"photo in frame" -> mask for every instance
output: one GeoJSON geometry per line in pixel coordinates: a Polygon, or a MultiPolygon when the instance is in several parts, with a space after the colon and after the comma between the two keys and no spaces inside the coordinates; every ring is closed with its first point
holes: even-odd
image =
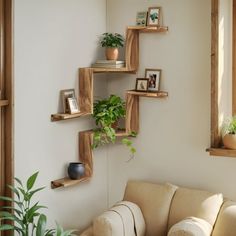
{"type": "Polygon", "coordinates": [[[136,85],[135,90],[138,91],[144,91],[142,92],[148,91],[149,79],[145,78],[137,78],[136,81],[136,85]]]}
{"type": "Polygon", "coordinates": [[[136,19],[136,25],[139,26],[146,26],[147,24],[147,15],[148,15],[147,11],[143,11],[141,12],[137,12],[136,19]]]}
{"type": "Polygon", "coordinates": [[[160,26],[160,22],[161,8],[159,7],[149,7],[148,9],[148,13],[147,26],[153,26],[157,27],[160,26]]]}
{"type": "Polygon", "coordinates": [[[61,95],[62,102],[63,108],[63,112],[66,113],[70,113],[70,110],[68,102],[68,98],[76,98],[75,95],[75,90],[73,89],[69,89],[65,90],[62,90],[60,91],[61,95]]]}
{"type": "Polygon", "coordinates": [[[79,112],[78,104],[76,98],[75,97],[69,98],[71,97],[67,98],[69,108],[70,114],[74,114],[79,112]]]}
{"type": "Polygon", "coordinates": [[[148,90],[151,91],[159,91],[160,89],[161,70],[162,69],[145,69],[145,78],[148,78],[149,81],[148,86],[148,90]]]}

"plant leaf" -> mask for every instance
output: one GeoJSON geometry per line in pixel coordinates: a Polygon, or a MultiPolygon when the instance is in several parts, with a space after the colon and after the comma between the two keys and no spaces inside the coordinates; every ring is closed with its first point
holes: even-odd
{"type": "Polygon", "coordinates": [[[36,231],[36,236],[44,236],[46,229],[47,217],[43,214],[42,213],[39,217],[37,224],[36,231]]]}
{"type": "Polygon", "coordinates": [[[34,173],[32,176],[31,175],[28,179],[27,182],[27,190],[30,190],[33,186],[37,178],[39,172],[34,173]]]}

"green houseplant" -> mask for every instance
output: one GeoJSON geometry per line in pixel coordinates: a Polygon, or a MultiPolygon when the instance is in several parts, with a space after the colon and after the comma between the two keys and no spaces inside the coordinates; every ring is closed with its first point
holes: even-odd
{"type": "Polygon", "coordinates": [[[23,186],[22,181],[15,177],[16,186],[8,186],[14,194],[15,198],[11,198],[3,196],[0,196],[0,200],[14,204],[13,206],[2,206],[0,213],[0,231],[11,231],[15,236],[14,232],[21,236],[28,236],[32,235],[41,236],[54,236],[52,235],[61,236],[66,236],[73,235],[74,230],[70,230],[64,231],[62,227],[57,224],[57,229],[46,229],[47,219],[46,215],[39,212],[42,209],[47,207],[38,204],[40,202],[32,203],[33,198],[36,193],[44,189],[44,187],[34,189],[34,185],[38,175],[38,171],[31,176],[28,179],[25,186],[23,186]],[[5,223],[6,220],[11,223],[5,223]]]}
{"type": "MultiPolygon", "coordinates": [[[[125,116],[125,102],[119,97],[115,95],[110,95],[110,97],[106,99],[98,100],[94,103],[93,116],[93,117],[98,128],[94,129],[93,148],[97,148],[98,146],[103,145],[109,143],[114,143],[116,139],[115,131],[115,126],[119,119],[124,118],[125,116]]],[[[136,149],[132,146],[132,142],[131,140],[127,138],[123,138],[122,143],[128,147],[130,151],[131,155],[133,155],[136,151],[136,149]]],[[[129,136],[135,136],[134,132],[129,136]]]]}
{"type": "Polygon", "coordinates": [[[102,47],[105,47],[106,49],[106,56],[107,60],[117,60],[119,55],[118,47],[119,48],[124,46],[124,37],[121,35],[117,33],[104,33],[102,38],[100,42],[102,47]]]}
{"type": "Polygon", "coordinates": [[[222,132],[223,139],[222,140],[225,147],[231,149],[236,149],[236,116],[234,116],[230,118],[226,119],[223,125],[222,132]]]}

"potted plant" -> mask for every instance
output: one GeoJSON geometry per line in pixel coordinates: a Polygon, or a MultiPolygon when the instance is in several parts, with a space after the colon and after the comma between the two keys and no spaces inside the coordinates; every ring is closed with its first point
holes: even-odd
{"type": "Polygon", "coordinates": [[[236,116],[235,116],[231,118],[226,120],[224,123],[222,131],[223,131],[222,133],[223,139],[223,143],[226,148],[232,149],[236,149],[236,116]]]}
{"type": "Polygon", "coordinates": [[[107,60],[117,60],[119,54],[118,47],[123,47],[124,45],[124,37],[121,35],[117,33],[105,33],[104,32],[103,37],[101,41],[100,40],[101,46],[106,48],[106,52],[105,50],[107,60]]]}
{"type": "Polygon", "coordinates": [[[0,231],[9,231],[13,233],[12,235],[27,236],[33,235],[40,236],[54,236],[52,235],[61,236],[68,236],[73,235],[74,230],[70,230],[64,231],[62,227],[57,224],[57,229],[46,229],[47,218],[45,214],[40,213],[41,208],[42,209],[47,207],[38,204],[40,202],[32,203],[32,200],[36,193],[44,189],[44,187],[39,188],[35,189],[33,188],[38,175],[38,171],[36,173],[29,177],[27,181],[25,187],[22,183],[18,178],[15,178],[16,186],[8,186],[11,190],[15,196],[15,198],[0,196],[0,200],[15,204],[12,206],[7,206],[5,205],[1,207],[0,216],[0,231]]]}
{"type": "MultiPolygon", "coordinates": [[[[125,102],[119,97],[115,95],[110,95],[110,97],[106,99],[98,100],[94,103],[93,116],[95,120],[97,127],[94,131],[93,143],[92,147],[93,149],[99,147],[97,146],[103,145],[109,143],[114,143],[116,139],[116,135],[115,135],[117,127],[116,127],[119,120],[120,119],[125,117],[125,102]]],[[[128,147],[132,156],[133,156],[136,151],[136,149],[132,146],[132,142],[131,140],[127,138],[123,138],[122,143],[128,147]]],[[[129,136],[136,136],[134,132],[129,136]]]]}

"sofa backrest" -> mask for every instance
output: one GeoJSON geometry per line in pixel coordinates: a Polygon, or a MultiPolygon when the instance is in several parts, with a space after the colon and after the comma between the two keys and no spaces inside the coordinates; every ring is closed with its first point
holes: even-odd
{"type": "Polygon", "coordinates": [[[205,191],[198,190],[194,189],[184,188],[178,188],[176,191],[171,204],[169,217],[168,224],[168,230],[175,224],[188,217],[196,217],[205,220],[213,226],[215,222],[221,206],[223,202],[223,198],[222,194],[215,194],[205,191]]]}
{"type": "Polygon", "coordinates": [[[213,230],[212,236],[235,236],[236,234],[236,202],[230,201],[225,201],[220,210],[220,212],[217,218],[215,226],[213,230]]]}
{"type": "Polygon", "coordinates": [[[167,230],[168,218],[171,201],[175,192],[177,188],[176,186],[168,184],[163,184],[163,185],[144,182],[138,181],[129,181],[127,184],[124,196],[124,200],[133,202],[139,206],[143,214],[146,225],[146,236],[167,236],[167,230]]]}

